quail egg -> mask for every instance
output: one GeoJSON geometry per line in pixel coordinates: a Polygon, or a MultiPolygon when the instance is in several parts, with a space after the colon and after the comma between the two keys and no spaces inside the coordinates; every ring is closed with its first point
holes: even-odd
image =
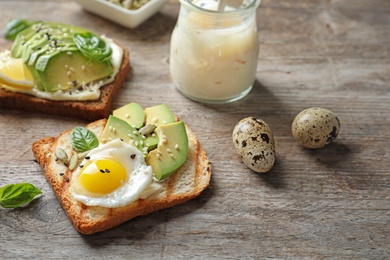
{"type": "Polygon", "coordinates": [[[294,119],[292,125],[292,134],[296,141],[306,148],[313,148],[311,149],[321,148],[333,141],[337,136],[339,132],[340,128],[340,122],[337,116],[331,111],[327,109],[316,107],[311,107],[313,108],[308,108],[300,112],[294,119]]]}
{"type": "Polygon", "coordinates": [[[240,156],[242,160],[248,167],[254,171],[262,173],[268,172],[273,167],[275,160],[275,144],[273,135],[271,130],[267,123],[260,119],[252,117],[248,117],[239,121],[234,128],[232,136],[235,149],[240,156]]]}

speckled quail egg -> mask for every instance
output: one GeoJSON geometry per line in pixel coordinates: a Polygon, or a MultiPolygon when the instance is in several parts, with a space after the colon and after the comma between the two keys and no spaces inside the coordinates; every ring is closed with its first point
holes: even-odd
{"type": "Polygon", "coordinates": [[[331,111],[327,109],[316,107],[311,107],[313,108],[308,108],[302,111],[297,115],[293,121],[292,126],[292,134],[296,141],[306,148],[313,148],[311,149],[321,148],[333,141],[337,136],[339,132],[340,128],[340,122],[337,116],[331,111]]]}
{"type": "Polygon", "coordinates": [[[232,136],[235,149],[240,156],[242,160],[248,167],[254,171],[262,173],[268,172],[273,167],[275,160],[275,143],[272,131],[271,130],[267,123],[260,119],[252,117],[248,117],[239,121],[234,128],[232,136]]]}

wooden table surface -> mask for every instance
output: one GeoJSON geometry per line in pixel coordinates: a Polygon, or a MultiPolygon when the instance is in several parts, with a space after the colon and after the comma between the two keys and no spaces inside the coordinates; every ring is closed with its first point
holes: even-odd
{"type": "MultiPolygon", "coordinates": [[[[44,195],[24,208],[14,209],[0,209],[0,259],[86,259],[262,259],[266,258],[321,259],[390,259],[390,94],[390,2],[386,0],[281,0],[277,1],[263,0],[257,16],[260,39],[260,56],[258,61],[257,80],[251,93],[241,101],[224,105],[206,105],[188,100],[175,90],[169,74],[169,47],[171,34],[177,19],[180,4],[175,0],[170,0],[160,12],[135,29],[128,29],[83,10],[79,5],[71,1],[8,1],[0,0],[0,29],[12,18],[65,22],[85,27],[118,40],[130,50],[133,74],[126,82],[114,103],[114,109],[135,100],[145,107],[165,102],[196,132],[213,165],[213,173],[210,185],[199,197],[185,204],[131,220],[116,228],[91,236],[80,235],[73,228],[46,181],[31,151],[32,142],[46,136],[56,136],[62,131],[88,122],[80,120],[19,111],[0,110],[0,186],[11,183],[28,181],[40,188],[44,195]],[[235,152],[231,136],[234,125],[241,119],[250,116],[260,117],[269,124],[275,136],[277,161],[270,173],[257,174],[246,167],[235,152]],[[292,139],[291,124],[296,114],[305,108],[313,106],[327,108],[336,113],[341,121],[341,131],[335,142],[320,150],[305,150],[292,139]]],[[[12,46],[1,33],[0,49],[4,50],[12,46]]]]}

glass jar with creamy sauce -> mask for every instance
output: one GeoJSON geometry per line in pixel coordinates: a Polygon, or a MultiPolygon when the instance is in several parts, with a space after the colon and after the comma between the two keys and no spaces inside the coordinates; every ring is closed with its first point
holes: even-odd
{"type": "Polygon", "coordinates": [[[256,78],[256,73],[259,50],[259,44],[256,20],[256,12],[261,0],[218,0],[224,2],[222,6],[217,0],[180,0],[181,6],[177,23],[171,37],[170,54],[170,69],[172,80],[179,91],[184,95],[194,100],[209,103],[225,103],[235,101],[245,96],[249,93],[256,78]]]}

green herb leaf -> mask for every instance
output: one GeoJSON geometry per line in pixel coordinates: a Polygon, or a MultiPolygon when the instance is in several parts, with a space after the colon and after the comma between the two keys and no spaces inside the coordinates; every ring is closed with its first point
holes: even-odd
{"type": "Polygon", "coordinates": [[[94,133],[87,129],[83,127],[76,127],[72,130],[71,135],[71,143],[75,150],[79,152],[84,152],[92,149],[98,146],[100,144],[99,143],[98,139],[94,133]]]}
{"type": "Polygon", "coordinates": [[[38,21],[31,22],[25,19],[11,19],[6,26],[4,34],[4,37],[9,40],[15,40],[17,34],[30,26],[36,23],[38,23],[38,21]]]}
{"type": "Polygon", "coordinates": [[[33,185],[29,183],[20,183],[18,184],[9,184],[0,188],[0,206],[7,208],[14,208],[22,206],[30,202],[38,195],[43,194],[40,190],[33,185]]]}
{"type": "Polygon", "coordinates": [[[102,62],[110,59],[112,52],[112,50],[110,46],[105,43],[107,42],[104,41],[99,37],[90,32],[86,32],[82,33],[75,33],[73,39],[77,47],[81,52],[83,55],[92,60],[97,60],[102,62]]]}

